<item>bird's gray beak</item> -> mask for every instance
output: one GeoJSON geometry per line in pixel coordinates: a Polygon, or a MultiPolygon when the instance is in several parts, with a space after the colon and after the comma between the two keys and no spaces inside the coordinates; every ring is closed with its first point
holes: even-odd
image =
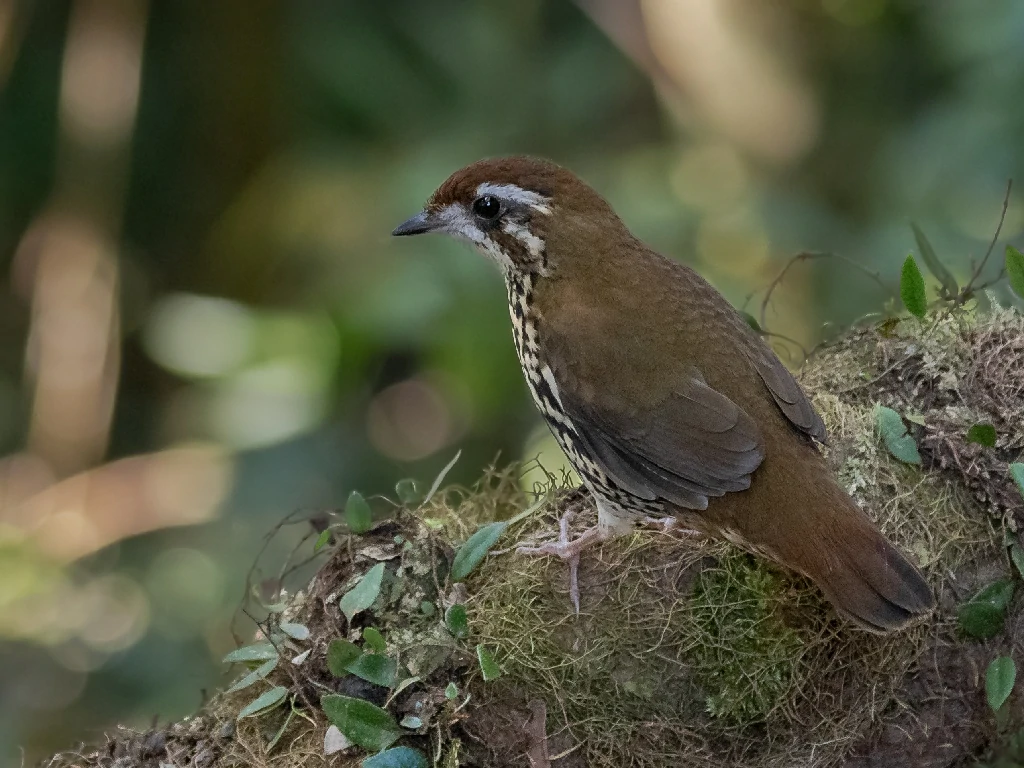
{"type": "Polygon", "coordinates": [[[426,211],[422,211],[401,224],[393,230],[392,236],[410,236],[430,232],[436,229],[437,225],[432,216],[426,211]]]}

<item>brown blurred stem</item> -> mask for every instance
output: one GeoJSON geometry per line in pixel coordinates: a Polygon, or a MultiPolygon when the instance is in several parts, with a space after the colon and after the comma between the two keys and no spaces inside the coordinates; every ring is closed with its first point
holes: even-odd
{"type": "Polygon", "coordinates": [[[1012,189],[1013,179],[1007,181],[1001,212],[996,229],[984,257],[975,268],[969,281],[959,293],[955,300],[955,304],[962,304],[970,298],[976,292],[992,285],[1002,279],[1005,274],[1005,265],[1001,268],[999,273],[994,279],[979,285],[975,285],[995,247],[1005,220],[1012,189]]]}
{"type": "Polygon", "coordinates": [[[889,290],[879,274],[868,269],[848,258],[832,252],[802,251],[793,256],[769,285],[761,304],[759,321],[762,329],[766,329],[766,312],[773,293],[793,265],[802,261],[808,261],[817,259],[832,258],[843,262],[866,275],[874,281],[885,291],[889,290]]]}

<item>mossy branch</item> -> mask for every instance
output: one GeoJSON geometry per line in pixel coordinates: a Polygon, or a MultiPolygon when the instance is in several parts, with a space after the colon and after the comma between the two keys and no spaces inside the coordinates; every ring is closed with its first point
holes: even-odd
{"type": "MultiPolygon", "coordinates": [[[[315,579],[294,597],[278,621],[310,630],[306,640],[284,639],[302,663],[282,656],[264,685],[287,687],[291,704],[236,722],[237,713],[256,696],[251,688],[218,696],[196,717],[145,733],[114,732],[107,743],[47,761],[46,766],[195,766],[203,768],[358,766],[368,755],[357,746],[324,757],[328,720],[315,704],[325,692],[364,700],[387,710],[404,757],[415,754],[435,766],[530,766],[537,768],[704,766],[952,766],[1014,750],[1015,731],[1024,723],[1024,694],[1013,690],[997,718],[986,708],[984,669],[999,656],[1024,661],[1024,611],[1019,597],[1009,603],[993,638],[982,643],[965,636],[957,608],[996,578],[1018,580],[1006,545],[1024,529],[1024,504],[1007,468],[1024,454],[1024,318],[1004,309],[978,319],[960,308],[927,321],[888,321],[875,328],[857,330],[811,356],[802,378],[832,434],[829,459],[842,481],[894,541],[918,561],[936,591],[940,608],[928,623],[890,637],[865,634],[838,619],[811,583],[723,543],[642,531],[583,555],[581,613],[573,614],[566,592],[568,575],[560,562],[495,550],[460,583],[449,578],[455,551],[481,524],[512,518],[536,502],[536,496],[521,488],[515,468],[489,473],[474,490],[444,490],[418,509],[409,498],[399,516],[358,537],[341,534],[315,579]],[[339,638],[389,656],[401,672],[390,690],[328,669],[328,646],[339,638]],[[919,451],[921,466],[905,464],[889,454],[876,430],[875,407],[880,404],[900,413],[919,451]],[[371,605],[346,620],[337,604],[365,573],[383,562],[386,575],[371,605]],[[492,654],[502,675],[486,683],[478,662],[492,654]],[[968,436],[977,424],[992,425],[982,442],[968,436]]],[[[560,514],[575,504],[580,527],[594,514],[586,494],[550,487],[543,504],[506,527],[498,546],[553,538],[560,514]]]]}

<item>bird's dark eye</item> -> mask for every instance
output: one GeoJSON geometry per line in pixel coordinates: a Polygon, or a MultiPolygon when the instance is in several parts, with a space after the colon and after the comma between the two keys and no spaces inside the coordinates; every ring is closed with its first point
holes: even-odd
{"type": "Polygon", "coordinates": [[[489,195],[485,195],[477,198],[472,205],[473,214],[481,218],[487,220],[493,220],[499,215],[501,208],[500,202],[496,197],[489,195]]]}

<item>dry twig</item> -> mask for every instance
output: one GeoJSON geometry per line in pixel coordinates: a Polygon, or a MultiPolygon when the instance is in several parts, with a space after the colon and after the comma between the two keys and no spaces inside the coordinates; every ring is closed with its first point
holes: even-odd
{"type": "Polygon", "coordinates": [[[962,304],[970,298],[976,292],[992,285],[1002,279],[1005,274],[1005,264],[1000,270],[996,278],[978,286],[973,285],[978,279],[994,249],[1002,229],[1007,211],[1013,183],[1011,178],[1007,182],[1006,190],[998,223],[988,248],[982,260],[975,268],[970,279],[955,299],[956,304],[962,304]]]}
{"type": "Polygon", "coordinates": [[[773,293],[793,265],[801,261],[829,258],[838,259],[866,275],[878,284],[887,293],[889,289],[879,274],[868,269],[848,258],[833,252],[801,251],[791,258],[776,277],[771,282],[761,303],[759,321],[763,330],[766,326],[766,312],[773,293]]]}

